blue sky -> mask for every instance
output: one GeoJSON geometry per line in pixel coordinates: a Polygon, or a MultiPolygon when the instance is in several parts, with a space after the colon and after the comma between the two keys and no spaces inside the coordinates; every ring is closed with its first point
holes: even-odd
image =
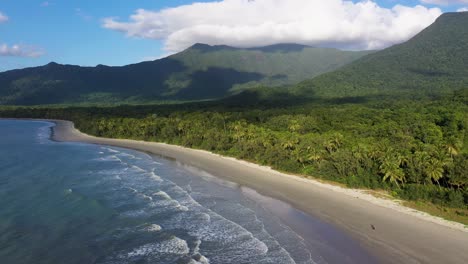
{"type": "MultiPolygon", "coordinates": [[[[110,0],[81,1],[57,0],[46,1],[36,0],[0,0],[0,71],[46,64],[52,60],[59,63],[94,66],[98,64],[115,65],[123,65],[160,57],[180,50],[196,42],[203,42],[211,44],[226,44],[236,46],[252,46],[285,41],[324,46],[333,46],[352,49],[384,47],[409,37],[415,29],[419,30],[431,22],[437,11],[415,10],[414,20],[427,21],[418,28],[412,25],[411,31],[403,26],[389,29],[394,31],[392,40],[382,36],[374,39],[368,36],[375,32],[363,31],[360,38],[339,37],[343,30],[332,27],[325,32],[319,28],[307,32],[307,28],[301,26],[318,20],[311,21],[306,18],[295,26],[288,18],[276,13],[278,8],[268,7],[269,0],[261,0],[254,7],[249,0],[227,0],[209,5],[196,5],[189,9],[180,8],[180,6],[193,4],[195,1],[184,0],[124,0],[120,1],[110,0]],[[238,13],[245,14],[249,18],[249,10],[251,19],[243,19],[238,13]],[[283,29],[280,34],[274,31],[285,25],[289,26],[283,29]],[[134,14],[140,14],[136,20],[129,17],[134,14]],[[171,12],[159,12],[168,8],[173,8],[171,12]],[[269,21],[270,25],[263,25],[264,21],[269,21]],[[325,42],[325,36],[333,40],[325,42]],[[265,36],[270,32],[273,37],[265,36]],[[263,19],[263,13],[267,13],[263,19]]],[[[381,0],[373,2],[381,9],[390,9],[399,4],[409,7],[424,5],[429,9],[435,7],[444,12],[456,11],[468,4],[453,4],[453,2],[468,2],[468,1],[421,0],[441,4],[423,4],[417,0],[381,0]]],[[[333,0],[337,5],[322,7],[328,10],[349,9],[344,5],[338,4],[339,0],[333,0]]],[[[320,2],[310,0],[316,4],[310,6],[311,11],[320,12],[321,6],[320,2]]],[[[304,0],[286,0],[278,2],[296,3],[299,10],[305,8],[299,6],[304,0]]],[[[331,25],[341,22],[338,15],[336,20],[326,20],[331,25]]],[[[362,22],[356,23],[355,27],[367,28],[362,22]]],[[[367,12],[368,8],[361,7],[358,12],[367,12]]],[[[295,8],[291,6],[290,13],[294,12],[295,8]]],[[[401,24],[408,23],[400,19],[401,24]]],[[[213,1],[196,1],[197,2],[215,2],[213,1]]],[[[379,34],[376,28],[375,35],[379,34]]]]}

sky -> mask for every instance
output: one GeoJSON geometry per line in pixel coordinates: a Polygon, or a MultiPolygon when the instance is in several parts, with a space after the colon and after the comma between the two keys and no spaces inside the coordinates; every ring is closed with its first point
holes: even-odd
{"type": "Polygon", "coordinates": [[[337,0],[199,0],[50,0],[0,0],[0,71],[43,65],[52,61],[64,64],[91,66],[101,64],[117,66],[157,59],[180,51],[196,43],[219,44],[241,47],[263,46],[280,43],[295,43],[313,46],[332,47],[349,50],[381,49],[407,40],[432,23],[444,12],[468,11],[468,0],[357,0],[353,1],[337,0]]]}

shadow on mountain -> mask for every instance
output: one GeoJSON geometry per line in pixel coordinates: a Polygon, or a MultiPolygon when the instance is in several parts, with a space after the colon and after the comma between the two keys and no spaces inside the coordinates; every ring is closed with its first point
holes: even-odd
{"type": "MultiPolygon", "coordinates": [[[[304,45],[296,44],[277,44],[263,47],[259,47],[247,48],[245,50],[257,51],[266,52],[281,52],[285,53],[290,52],[300,52],[309,47],[304,45]]],[[[242,48],[237,48],[225,45],[215,45],[211,46],[211,45],[197,43],[190,47],[190,49],[197,50],[206,53],[216,51],[238,50],[242,50],[242,48]]]]}
{"type": "Polygon", "coordinates": [[[264,108],[275,108],[284,106],[297,105],[303,104],[311,102],[311,97],[297,96],[289,92],[286,87],[266,88],[261,88],[257,88],[246,90],[238,94],[222,99],[217,102],[229,107],[254,107],[256,106],[264,108]]]}
{"type": "Polygon", "coordinates": [[[235,70],[223,68],[216,68],[209,68],[205,71],[198,71],[191,74],[190,79],[192,80],[189,86],[180,91],[180,92],[174,96],[178,98],[203,99],[218,98],[225,96],[235,85],[249,83],[247,82],[259,81],[265,78],[265,75],[249,72],[240,72],[235,70]]]}
{"type": "Polygon", "coordinates": [[[300,52],[307,48],[308,46],[297,44],[278,44],[276,45],[272,45],[264,47],[254,48],[249,48],[249,50],[259,51],[266,52],[280,52],[284,53],[291,52],[300,52]]]}
{"type": "Polygon", "coordinates": [[[428,77],[441,77],[450,76],[450,74],[446,72],[434,70],[426,69],[420,69],[412,68],[408,68],[408,71],[414,73],[428,77]]]}
{"type": "Polygon", "coordinates": [[[157,61],[146,62],[119,67],[100,66],[96,67],[83,67],[71,65],[62,65],[55,63],[50,63],[44,66],[6,72],[0,75],[0,96],[9,99],[3,104],[31,105],[40,104],[71,103],[82,101],[90,102],[99,101],[106,103],[118,102],[136,95],[141,95],[145,97],[156,97],[166,89],[166,81],[173,73],[186,71],[187,67],[177,60],[168,58],[157,61]]]}
{"type": "Polygon", "coordinates": [[[329,99],[325,99],[321,100],[325,103],[334,104],[363,104],[368,102],[372,99],[376,99],[369,96],[353,96],[351,97],[333,98],[329,99]]]}
{"type": "Polygon", "coordinates": [[[188,67],[178,60],[170,58],[166,58],[156,61],[144,62],[123,67],[118,69],[120,70],[116,79],[115,84],[119,86],[123,91],[132,95],[138,94],[151,95],[155,96],[160,94],[166,90],[166,81],[175,73],[183,72],[188,70],[188,67]],[[117,82],[122,82],[121,84],[117,84],[117,82]],[[129,89],[130,86],[134,89],[129,89]]]}
{"type": "Polygon", "coordinates": [[[287,75],[283,74],[278,74],[274,75],[268,78],[271,80],[285,80],[289,77],[287,75]]]}
{"type": "Polygon", "coordinates": [[[240,108],[244,107],[265,109],[306,105],[324,105],[328,106],[335,105],[339,105],[354,104],[359,105],[374,104],[381,105],[392,102],[397,102],[409,98],[410,94],[390,95],[378,95],[358,96],[325,98],[314,95],[312,91],[307,95],[291,93],[286,87],[279,87],[277,88],[258,88],[247,90],[235,95],[223,99],[218,101],[213,101],[209,103],[216,106],[216,104],[229,107],[240,108]]]}

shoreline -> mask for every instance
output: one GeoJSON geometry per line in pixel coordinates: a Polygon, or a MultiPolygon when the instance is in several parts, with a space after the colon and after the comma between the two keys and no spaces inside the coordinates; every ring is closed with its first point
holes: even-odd
{"type": "Polygon", "coordinates": [[[56,141],[63,141],[80,142],[121,147],[137,150],[164,157],[174,159],[181,163],[201,169],[217,177],[228,180],[253,189],[264,195],[283,201],[304,212],[334,225],[349,234],[359,242],[382,263],[468,263],[468,253],[465,248],[468,243],[468,230],[463,224],[449,221],[401,205],[394,201],[375,197],[362,190],[349,189],[276,171],[268,167],[258,165],[230,157],[226,157],[203,150],[190,149],[178,146],[159,143],[120,139],[99,138],[82,133],[74,128],[73,122],[57,120],[42,120],[57,124],[53,128],[52,139],[56,141]]]}

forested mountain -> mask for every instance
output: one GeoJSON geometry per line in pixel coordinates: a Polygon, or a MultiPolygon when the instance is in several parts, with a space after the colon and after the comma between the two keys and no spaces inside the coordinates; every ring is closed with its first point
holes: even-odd
{"type": "Polygon", "coordinates": [[[329,71],[334,70],[371,52],[368,51],[356,52],[324,48],[316,48],[293,44],[283,44],[257,48],[244,49],[225,46],[213,46],[197,44],[182,52],[163,59],[119,67],[111,67],[100,65],[96,67],[84,67],[51,63],[44,66],[4,72],[0,74],[0,104],[18,104],[22,105],[72,103],[106,103],[127,102],[140,103],[159,100],[194,100],[220,98],[243,89],[258,86],[277,86],[293,84],[329,71]]]}
{"type": "Polygon", "coordinates": [[[408,94],[416,94],[437,95],[464,88],[468,88],[468,12],[448,13],[442,15],[431,25],[413,38],[406,42],[366,56],[334,72],[325,74],[311,80],[305,81],[293,88],[296,93],[324,97],[348,97],[403,93],[408,94]]]}

